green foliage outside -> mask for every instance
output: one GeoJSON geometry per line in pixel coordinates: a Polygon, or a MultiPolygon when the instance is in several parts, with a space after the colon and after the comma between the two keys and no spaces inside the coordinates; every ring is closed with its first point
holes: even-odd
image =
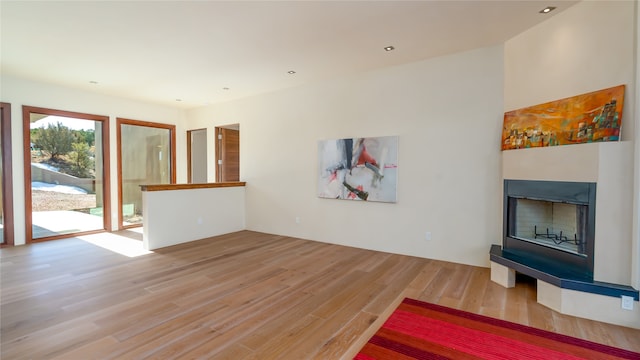
{"type": "Polygon", "coordinates": [[[40,149],[46,152],[50,155],[50,160],[54,161],[58,160],[61,156],[66,154],[73,150],[72,144],[74,143],[75,138],[70,128],[67,127],[59,122],[55,125],[50,123],[47,128],[34,129],[36,130],[32,140],[36,148],[40,149]]]}
{"type": "Polygon", "coordinates": [[[93,130],[72,130],[73,133],[77,143],[85,143],[87,144],[89,148],[93,146],[95,142],[95,131],[93,130]]]}
{"type": "Polygon", "coordinates": [[[82,178],[86,178],[91,176],[90,170],[93,169],[94,164],[94,160],[92,158],[90,148],[88,144],[83,142],[83,143],[72,143],[73,151],[69,154],[69,158],[71,161],[71,175],[82,178]]]}
{"type": "Polygon", "coordinates": [[[82,178],[90,178],[96,176],[93,174],[94,166],[94,155],[95,133],[93,130],[73,130],[59,122],[56,124],[50,124],[45,128],[30,129],[31,139],[34,148],[39,154],[49,156],[48,160],[41,160],[42,162],[49,163],[58,167],[60,172],[66,173],[70,175],[82,178]]]}

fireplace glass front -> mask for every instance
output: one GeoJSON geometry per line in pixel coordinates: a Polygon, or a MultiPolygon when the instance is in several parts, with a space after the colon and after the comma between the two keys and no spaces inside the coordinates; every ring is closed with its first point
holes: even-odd
{"type": "Polygon", "coordinates": [[[546,263],[552,266],[574,274],[576,278],[591,279],[593,275],[593,259],[595,243],[595,215],[596,183],[528,180],[505,180],[504,197],[503,250],[524,259],[546,263]]]}
{"type": "Polygon", "coordinates": [[[586,256],[585,238],[587,209],[587,205],[574,204],[541,200],[536,200],[520,198],[511,198],[509,206],[514,209],[515,214],[509,229],[509,235],[520,240],[527,241],[582,256],[586,256]]]}

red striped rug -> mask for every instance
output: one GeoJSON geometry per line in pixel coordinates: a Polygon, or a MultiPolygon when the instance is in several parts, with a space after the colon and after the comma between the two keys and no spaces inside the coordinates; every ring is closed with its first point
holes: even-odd
{"type": "Polygon", "coordinates": [[[631,359],[640,360],[640,353],[633,352],[542,330],[518,324],[406,298],[356,356],[356,360],[391,359],[395,360],[410,359],[537,359],[543,360],[560,359],[631,359]]]}

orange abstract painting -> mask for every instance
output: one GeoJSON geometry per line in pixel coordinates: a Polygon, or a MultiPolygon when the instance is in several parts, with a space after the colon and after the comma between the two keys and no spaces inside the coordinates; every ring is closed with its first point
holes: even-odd
{"type": "Polygon", "coordinates": [[[505,113],[502,137],[502,150],[575,144],[606,141],[618,141],[620,137],[620,131],[625,85],[614,87],[512,111],[505,113]]]}

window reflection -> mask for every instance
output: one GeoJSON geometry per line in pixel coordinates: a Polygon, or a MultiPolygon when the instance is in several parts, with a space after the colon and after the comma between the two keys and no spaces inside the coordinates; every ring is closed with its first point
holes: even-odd
{"type": "Polygon", "coordinates": [[[139,185],[160,184],[168,184],[172,182],[171,165],[171,129],[159,127],[145,126],[140,122],[136,124],[120,123],[121,172],[122,206],[121,211],[123,227],[142,224],[143,217],[142,208],[142,193],[139,185]]]}

